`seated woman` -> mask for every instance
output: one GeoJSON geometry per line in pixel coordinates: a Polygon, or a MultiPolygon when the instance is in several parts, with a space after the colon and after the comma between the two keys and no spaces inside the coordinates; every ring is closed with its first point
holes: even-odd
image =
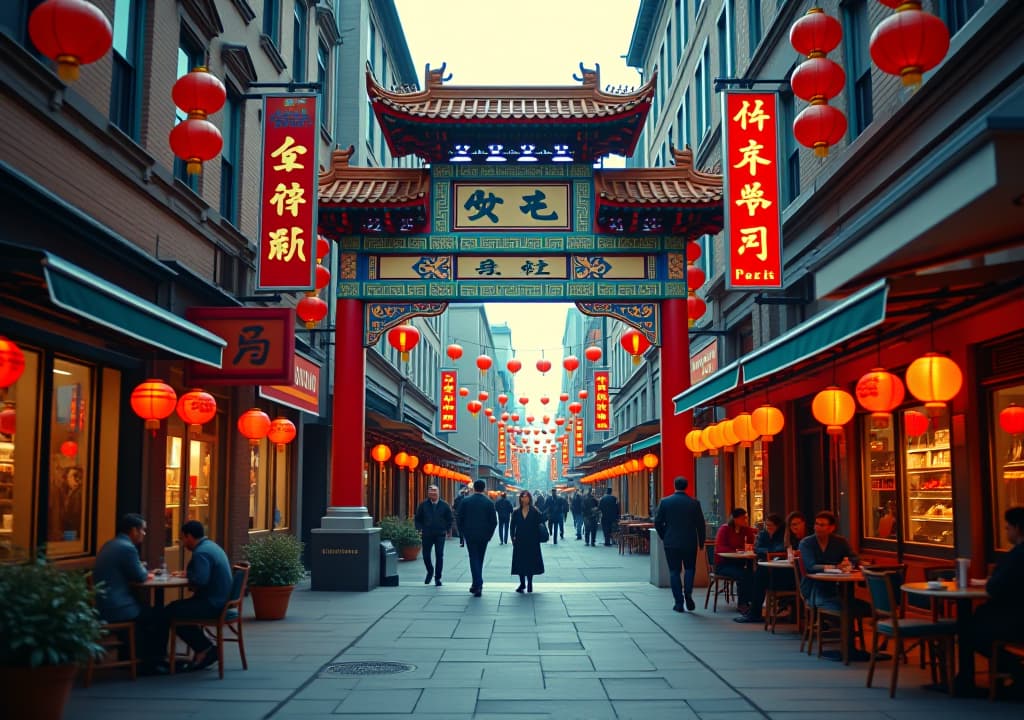
{"type": "Polygon", "coordinates": [[[753,573],[747,560],[721,557],[721,553],[730,553],[743,552],[747,544],[753,545],[756,538],[755,532],[749,525],[749,518],[745,508],[735,508],[728,523],[721,526],[716,536],[715,547],[715,575],[736,579],[737,586],[738,608],[742,614],[749,610],[753,580],[753,573]]]}
{"type": "MultiPolygon", "coordinates": [[[[759,565],[754,573],[751,593],[749,610],[733,620],[739,623],[754,623],[763,622],[762,607],[768,588],[792,589],[795,584],[791,573],[779,572],[759,565]]],[[[765,529],[760,532],[755,543],[755,551],[761,560],[766,559],[768,553],[778,553],[785,552],[785,526],[781,515],[773,513],[765,517],[765,529]]]]}

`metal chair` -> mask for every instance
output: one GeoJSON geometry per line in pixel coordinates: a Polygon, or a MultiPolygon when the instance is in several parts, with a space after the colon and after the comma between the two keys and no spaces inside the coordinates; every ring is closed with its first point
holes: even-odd
{"type": "Polygon", "coordinates": [[[215,643],[218,659],[219,678],[224,679],[224,642],[234,642],[238,644],[243,670],[247,670],[247,661],[245,653],[243,631],[243,606],[250,563],[244,562],[233,565],[233,580],[230,598],[217,617],[200,619],[172,619],[169,634],[169,660],[170,674],[175,674],[177,628],[184,626],[198,626],[202,628],[211,641],[215,643]]]}
{"type": "MultiPolygon", "coordinates": [[[[128,667],[133,681],[137,679],[137,668],[138,662],[135,643],[136,629],[134,621],[114,622],[102,621],[102,628],[105,633],[98,643],[104,650],[103,658],[99,660],[93,657],[89,658],[83,683],[84,687],[90,687],[94,670],[121,667],[128,667]],[[119,659],[122,649],[128,653],[128,659],[124,660],[119,659]]],[[[86,577],[89,590],[95,592],[94,576],[90,571],[86,577]]]]}
{"type": "Polygon", "coordinates": [[[713,612],[717,612],[717,604],[719,595],[724,594],[726,603],[730,603],[735,590],[735,580],[732,578],[721,576],[714,572],[715,564],[714,553],[715,549],[713,544],[705,544],[705,550],[707,555],[708,571],[708,584],[704,608],[707,609],[710,597],[714,592],[714,597],[713,612]]]}

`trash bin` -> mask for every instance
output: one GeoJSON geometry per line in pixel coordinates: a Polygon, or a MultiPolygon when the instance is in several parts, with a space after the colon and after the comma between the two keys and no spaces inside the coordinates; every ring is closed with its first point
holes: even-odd
{"type": "Polygon", "coordinates": [[[390,540],[380,541],[380,586],[395,587],[399,585],[399,577],[397,568],[398,562],[398,554],[390,540]]]}

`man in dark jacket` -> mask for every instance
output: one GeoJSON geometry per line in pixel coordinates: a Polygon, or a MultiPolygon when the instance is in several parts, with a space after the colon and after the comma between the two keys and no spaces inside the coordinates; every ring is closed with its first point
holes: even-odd
{"type": "Polygon", "coordinates": [[[476,480],[473,485],[474,492],[460,503],[457,515],[457,520],[461,535],[466,544],[472,578],[470,592],[477,597],[481,596],[483,583],[482,572],[487,545],[491,538],[497,525],[497,517],[494,503],[484,493],[487,484],[482,480],[476,480]]]}
{"type": "Polygon", "coordinates": [[[574,494],[570,503],[570,507],[573,517],[576,536],[576,540],[582,539],[583,519],[583,499],[581,495],[581,491],[577,490],[574,494]]]}
{"type": "Polygon", "coordinates": [[[553,544],[558,544],[559,534],[564,540],[564,520],[565,510],[564,506],[565,500],[557,495],[557,490],[553,488],[550,496],[546,504],[546,514],[549,533],[553,544]]]}
{"type": "Polygon", "coordinates": [[[507,494],[503,491],[499,498],[495,503],[495,508],[498,518],[498,528],[500,544],[507,544],[509,537],[509,527],[511,515],[513,511],[513,507],[511,503],[507,498],[507,494]]]}
{"type": "Polygon", "coordinates": [[[453,512],[456,519],[456,531],[460,540],[460,547],[465,547],[465,540],[460,527],[458,524],[458,517],[460,505],[467,495],[467,491],[464,487],[453,500],[453,512]]]}
{"type": "Polygon", "coordinates": [[[421,532],[423,557],[426,570],[426,578],[423,584],[429,584],[433,578],[436,586],[441,586],[445,543],[447,534],[453,523],[453,514],[449,505],[439,497],[439,489],[435,484],[427,487],[427,498],[417,507],[414,517],[415,528],[421,532]],[[432,563],[431,556],[432,547],[437,560],[432,563]]]}
{"type": "Polygon", "coordinates": [[[592,487],[582,501],[584,520],[584,532],[585,546],[595,546],[596,542],[596,533],[601,513],[598,500],[595,496],[592,487]]]}
{"type": "Polygon", "coordinates": [[[687,478],[680,476],[674,479],[675,493],[662,499],[657,509],[654,522],[656,531],[663,544],[670,575],[670,585],[675,600],[673,610],[678,612],[693,611],[696,606],[692,596],[698,549],[703,549],[705,542],[705,520],[700,503],[685,492],[688,486],[687,478]],[[684,570],[682,579],[680,570],[684,570]]]}
{"type": "Polygon", "coordinates": [[[604,495],[599,502],[599,506],[602,516],[602,530],[604,538],[604,545],[608,546],[612,545],[611,536],[619,519],[619,504],[617,499],[612,492],[610,488],[607,488],[604,495]]]}

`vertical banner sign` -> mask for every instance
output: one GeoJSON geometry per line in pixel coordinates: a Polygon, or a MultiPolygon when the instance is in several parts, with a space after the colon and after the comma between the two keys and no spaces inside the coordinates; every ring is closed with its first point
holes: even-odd
{"type": "Polygon", "coordinates": [[[512,466],[513,476],[516,481],[520,481],[521,477],[519,465],[518,451],[517,447],[512,449],[516,451],[512,455],[512,466]]]}
{"type": "Polygon", "coordinates": [[[457,432],[457,407],[455,398],[457,382],[457,370],[442,370],[440,380],[441,395],[439,409],[439,432],[457,432]]]}
{"type": "Polygon", "coordinates": [[[609,386],[609,371],[595,371],[594,376],[594,431],[605,431],[610,430],[610,426],[609,405],[610,401],[609,386]]]}
{"type": "Polygon", "coordinates": [[[777,93],[735,91],[723,93],[723,143],[725,157],[724,168],[724,205],[725,235],[728,246],[727,289],[780,289],[782,285],[781,203],[779,173],[778,110],[777,93]]]}
{"type": "Polygon", "coordinates": [[[550,462],[549,464],[551,480],[553,483],[557,483],[558,479],[557,467],[556,463],[556,459],[553,454],[550,458],[550,462]]]}
{"type": "Polygon", "coordinates": [[[507,461],[506,454],[506,432],[504,422],[499,422],[498,425],[497,452],[497,462],[504,465],[507,461]]]}
{"type": "Polygon", "coordinates": [[[574,422],[575,452],[575,457],[582,457],[584,453],[583,429],[584,423],[581,417],[577,415],[574,422]]]}
{"type": "Polygon", "coordinates": [[[319,136],[316,94],[290,94],[264,97],[260,193],[261,204],[258,233],[257,291],[306,291],[315,289],[317,208],[318,196],[318,178],[317,151],[319,136]]]}
{"type": "Polygon", "coordinates": [[[563,470],[563,474],[568,470],[569,462],[569,455],[568,438],[564,434],[560,439],[561,451],[561,459],[563,470]]]}

